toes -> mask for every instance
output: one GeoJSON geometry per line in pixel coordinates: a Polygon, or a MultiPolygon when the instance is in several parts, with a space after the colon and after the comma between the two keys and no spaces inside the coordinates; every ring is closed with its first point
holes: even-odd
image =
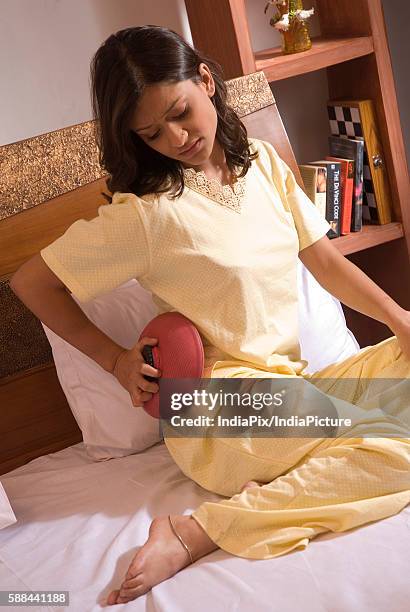
{"type": "Polygon", "coordinates": [[[117,601],[120,591],[118,590],[113,590],[109,595],[107,599],[107,604],[109,605],[113,605],[117,603],[117,601]]]}
{"type": "Polygon", "coordinates": [[[121,585],[121,589],[112,591],[109,595],[106,601],[107,605],[113,605],[117,604],[126,603],[133,600],[142,595],[148,592],[150,589],[140,582],[139,583],[134,579],[135,584],[132,588],[128,588],[124,586],[125,582],[121,585]]]}
{"type": "Polygon", "coordinates": [[[148,592],[151,588],[147,588],[144,584],[140,584],[136,587],[132,588],[124,588],[124,586],[121,587],[119,598],[119,603],[125,603],[131,601],[144,594],[148,592]]]}
{"type": "Polygon", "coordinates": [[[144,557],[141,549],[135,556],[132,561],[129,567],[125,577],[126,580],[131,579],[135,577],[139,574],[140,574],[143,568],[144,562],[144,557]]]}
{"type": "Polygon", "coordinates": [[[129,580],[133,580],[139,576],[142,573],[144,566],[143,562],[137,562],[130,565],[126,574],[124,578],[124,582],[129,580]]]}
{"type": "Polygon", "coordinates": [[[123,590],[123,588],[127,589],[134,588],[140,585],[142,581],[142,575],[141,573],[136,576],[131,577],[133,578],[125,579],[123,582],[121,587],[123,590]]]}

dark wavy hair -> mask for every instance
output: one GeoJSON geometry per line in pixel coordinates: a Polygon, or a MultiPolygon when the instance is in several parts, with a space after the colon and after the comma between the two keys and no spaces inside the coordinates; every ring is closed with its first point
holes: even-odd
{"type": "MultiPolygon", "coordinates": [[[[101,167],[110,175],[105,183],[112,194],[116,191],[134,193],[139,196],[149,193],[161,193],[169,191],[171,198],[180,197],[184,188],[183,165],[178,161],[163,155],[148,146],[130,127],[136,107],[145,87],[157,83],[171,84],[189,79],[195,83],[200,83],[199,65],[203,62],[208,66],[215,82],[215,93],[211,100],[218,115],[216,137],[224,150],[229,170],[235,174],[235,166],[242,167],[239,177],[246,175],[253,159],[259,154],[250,152],[246,129],[235,111],[226,103],[227,91],[220,65],[186,43],[182,37],[172,30],[157,25],[145,25],[121,30],[110,36],[99,48],[91,60],[90,73],[91,100],[101,167]]],[[[111,203],[112,199],[109,194],[102,194],[111,203]]]]}

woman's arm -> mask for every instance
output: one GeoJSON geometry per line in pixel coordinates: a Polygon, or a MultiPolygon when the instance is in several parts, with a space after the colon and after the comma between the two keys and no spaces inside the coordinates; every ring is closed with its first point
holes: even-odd
{"type": "Polygon", "coordinates": [[[36,254],[22,265],[14,274],[10,280],[10,288],[30,311],[56,334],[95,361],[108,372],[113,373],[117,358],[124,351],[124,347],[120,346],[93,324],[70,295],[65,286],[55,274],[51,271],[43,260],[40,254],[36,254]]]}
{"type": "Polygon", "coordinates": [[[302,262],[324,288],[344,304],[355,310],[387,325],[397,337],[403,351],[410,359],[410,312],[402,308],[364,273],[360,269],[341,254],[328,238],[325,236],[310,246],[300,251],[299,256],[302,262]]]}

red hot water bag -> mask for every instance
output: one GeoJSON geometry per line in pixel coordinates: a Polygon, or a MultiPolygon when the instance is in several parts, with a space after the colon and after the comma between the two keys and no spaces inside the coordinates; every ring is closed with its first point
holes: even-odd
{"type": "MultiPolygon", "coordinates": [[[[180,313],[175,311],[161,314],[152,319],[141,332],[139,340],[144,337],[157,338],[158,342],[155,346],[145,345],[142,350],[143,357],[147,363],[161,372],[160,378],[143,375],[148,380],[158,383],[161,388],[161,378],[188,378],[197,379],[202,377],[204,369],[204,352],[201,338],[197,329],[189,319],[180,313]]],[[[153,417],[160,418],[160,391],[153,394],[151,399],[143,403],[144,410],[153,417]]]]}

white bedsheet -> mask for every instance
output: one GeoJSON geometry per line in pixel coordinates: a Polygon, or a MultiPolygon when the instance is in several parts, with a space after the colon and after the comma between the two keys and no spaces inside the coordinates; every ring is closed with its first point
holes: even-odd
{"type": "Polygon", "coordinates": [[[323,534],[311,542],[305,551],[299,551],[274,559],[257,561],[238,558],[219,550],[188,567],[172,578],[156,586],[149,594],[129,603],[105,608],[102,602],[113,588],[118,588],[136,550],[145,542],[151,520],[154,516],[181,513],[188,514],[203,501],[219,499],[185,477],[170,457],[163,442],[140,454],[97,463],[87,457],[82,443],[32,461],[28,464],[0,477],[18,520],[15,524],[0,531],[0,590],[69,590],[70,607],[12,607],[14,611],[45,610],[80,612],[94,612],[102,610],[120,610],[171,612],[249,612],[357,612],[407,612],[410,608],[410,505],[397,515],[342,534],[323,534]]]}

